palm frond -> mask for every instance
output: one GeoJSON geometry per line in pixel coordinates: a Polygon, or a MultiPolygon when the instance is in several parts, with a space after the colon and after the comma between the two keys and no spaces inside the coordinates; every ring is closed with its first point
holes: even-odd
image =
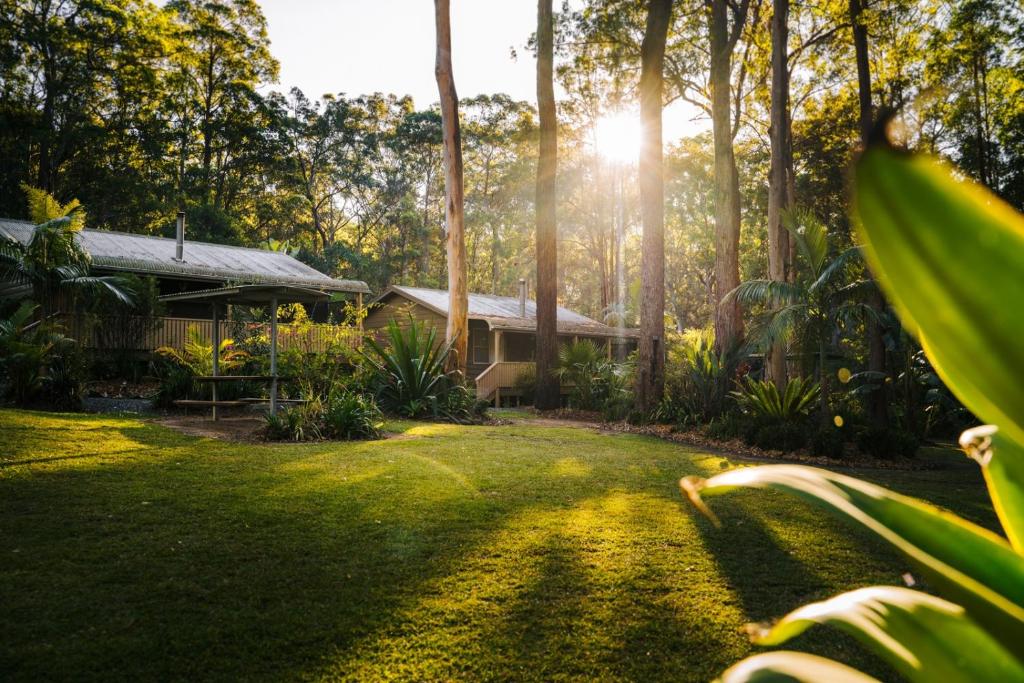
{"type": "Polygon", "coordinates": [[[827,228],[812,211],[801,208],[786,211],[783,218],[785,226],[795,241],[799,250],[807,261],[816,279],[820,274],[828,254],[828,239],[827,228]]]}
{"type": "Polygon", "coordinates": [[[135,306],[137,299],[137,294],[128,282],[123,278],[116,276],[99,276],[78,275],[62,280],[61,286],[99,290],[113,296],[116,301],[130,307],[135,306]]]}
{"type": "Polygon", "coordinates": [[[810,285],[809,290],[814,291],[831,283],[831,281],[849,265],[852,261],[863,258],[862,249],[858,246],[854,246],[844,251],[825,266],[818,278],[810,285]]]}
{"type": "Polygon", "coordinates": [[[789,303],[795,302],[802,298],[803,292],[800,287],[792,283],[763,279],[756,279],[743,282],[725,296],[724,301],[728,302],[735,300],[744,305],[758,304],[771,305],[776,302],[789,303]]]}

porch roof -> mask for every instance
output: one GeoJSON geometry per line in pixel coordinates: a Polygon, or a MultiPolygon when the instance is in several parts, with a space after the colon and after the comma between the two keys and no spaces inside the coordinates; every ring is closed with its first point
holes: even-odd
{"type": "Polygon", "coordinates": [[[327,300],[331,295],[319,290],[287,285],[258,285],[244,285],[173,294],[161,296],[160,300],[165,302],[178,301],[242,304],[253,305],[268,304],[276,300],[279,304],[300,303],[313,303],[327,300]]]}

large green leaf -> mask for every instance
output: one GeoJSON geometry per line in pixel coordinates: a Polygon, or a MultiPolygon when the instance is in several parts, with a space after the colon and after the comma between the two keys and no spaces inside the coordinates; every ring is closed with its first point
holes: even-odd
{"type": "Polygon", "coordinates": [[[719,680],[724,683],[878,683],[876,679],[837,662],[816,656],[797,652],[779,651],[765,653],[753,656],[738,662],[723,673],[719,680]]]}
{"type": "Polygon", "coordinates": [[[989,531],[926,503],[857,479],[816,468],[792,465],[771,465],[735,469],[705,480],[695,477],[684,478],[679,484],[697,507],[716,520],[701,498],[701,494],[723,493],[738,487],[771,488],[789,492],[849,520],[859,523],[896,547],[919,569],[928,581],[948,598],[964,606],[975,621],[994,635],[1011,651],[1017,651],[1024,639],[1024,557],[1015,553],[1006,541],[989,531]]]}
{"type": "Polygon", "coordinates": [[[921,592],[897,587],[870,587],[842,594],[826,601],[806,605],[787,615],[771,628],[757,634],[756,641],[763,645],[778,645],[802,633],[815,624],[830,624],[850,633],[870,649],[885,659],[908,680],[951,683],[1024,681],[1024,666],[989,634],[977,626],[960,606],[921,592]]]}
{"type": "Polygon", "coordinates": [[[1024,299],[1024,218],[987,189],[959,175],[952,168],[927,157],[911,155],[880,145],[867,149],[856,169],[855,221],[865,243],[865,256],[890,300],[894,303],[908,329],[915,331],[940,375],[964,404],[985,421],[997,425],[1018,443],[1024,443],[1024,384],[1018,374],[1024,366],[1024,321],[1018,307],[1024,299]]]}
{"type": "Polygon", "coordinates": [[[1012,546],[1020,553],[1024,553],[1024,447],[989,424],[964,432],[960,440],[961,446],[981,465],[995,509],[1012,546]]]}

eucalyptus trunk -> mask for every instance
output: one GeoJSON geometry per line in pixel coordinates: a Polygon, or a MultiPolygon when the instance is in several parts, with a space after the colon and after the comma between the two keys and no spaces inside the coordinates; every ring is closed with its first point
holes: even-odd
{"type": "Polygon", "coordinates": [[[728,19],[730,4],[728,0],[708,0],[709,10],[708,17],[711,60],[710,78],[714,150],[716,277],[715,338],[716,349],[720,352],[734,347],[742,338],[743,328],[740,305],[734,297],[723,301],[728,293],[740,285],[739,272],[740,205],[738,174],[734,153],[731,102],[731,75],[732,53],[744,20],[746,3],[731,32],[728,19]]]}
{"type": "Polygon", "coordinates": [[[557,124],[553,80],[553,23],[552,0],[538,0],[537,49],[537,88],[539,119],[539,152],[536,189],[536,252],[537,274],[536,312],[537,322],[536,353],[536,381],[535,404],[538,409],[546,410],[560,407],[560,383],[554,372],[557,367],[557,274],[556,203],[557,141],[557,124]]]}
{"type": "Polygon", "coordinates": [[[658,404],[664,394],[664,319],[665,297],[664,210],[664,182],[662,128],[664,54],[673,0],[649,0],[645,33],[641,47],[640,109],[642,136],[639,163],[639,175],[642,227],[642,251],[641,290],[636,397],[637,408],[646,412],[658,404]]]}
{"type": "MultiPolygon", "coordinates": [[[[862,146],[866,149],[873,125],[873,118],[868,33],[864,20],[862,0],[849,0],[849,12],[851,21],[857,71],[859,111],[859,123],[862,146]]],[[[874,317],[880,317],[886,305],[877,286],[868,303],[875,313],[866,323],[868,342],[868,371],[885,374],[886,370],[886,354],[882,327],[874,317]]],[[[889,422],[888,395],[887,385],[882,381],[869,396],[869,411],[872,422],[876,427],[887,427],[889,422]]]]}
{"type": "MultiPolygon", "coordinates": [[[[789,235],[783,223],[783,211],[788,207],[789,187],[787,176],[790,144],[788,49],[788,24],[789,0],[775,0],[771,28],[772,47],[771,58],[771,86],[770,141],[771,154],[767,219],[769,248],[768,255],[770,280],[781,282],[787,281],[790,254],[789,235]]],[[[781,392],[787,381],[786,346],[785,340],[777,340],[768,351],[767,373],[781,392]]],[[[775,300],[772,305],[779,306],[782,302],[775,300]]]]}
{"type": "Polygon", "coordinates": [[[466,253],[464,234],[464,207],[463,164],[458,113],[458,98],[453,77],[451,55],[451,34],[449,0],[435,0],[436,50],[435,75],[438,87],[441,107],[443,147],[444,151],[446,239],[449,297],[446,338],[453,346],[448,358],[448,369],[458,371],[465,377],[467,362],[468,318],[468,295],[466,253]]]}

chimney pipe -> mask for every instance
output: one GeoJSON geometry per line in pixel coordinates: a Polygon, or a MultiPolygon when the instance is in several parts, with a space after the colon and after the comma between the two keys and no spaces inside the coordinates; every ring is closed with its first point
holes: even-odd
{"type": "Polygon", "coordinates": [[[176,237],[175,260],[179,262],[183,261],[183,252],[185,229],[185,212],[180,210],[177,214],[176,229],[176,237]]]}
{"type": "Polygon", "coordinates": [[[527,293],[526,280],[520,277],[519,282],[519,310],[521,319],[526,317],[526,309],[527,293]]]}

